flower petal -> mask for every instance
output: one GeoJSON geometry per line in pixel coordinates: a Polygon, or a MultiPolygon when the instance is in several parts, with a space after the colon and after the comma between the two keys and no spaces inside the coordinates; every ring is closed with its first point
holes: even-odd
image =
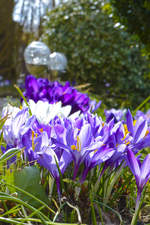
{"type": "Polygon", "coordinates": [[[148,177],[150,173],[150,154],[148,154],[145,158],[141,166],[141,172],[140,176],[141,186],[142,184],[145,185],[147,175],[148,177]]]}
{"type": "Polygon", "coordinates": [[[140,176],[140,169],[139,164],[134,154],[131,150],[128,150],[127,153],[127,163],[133,174],[138,182],[139,182],[140,176]]]}
{"type": "Polygon", "coordinates": [[[127,127],[129,132],[130,132],[133,137],[134,132],[133,125],[133,120],[130,110],[128,109],[126,116],[127,127]]]}
{"type": "Polygon", "coordinates": [[[92,138],[91,126],[88,124],[84,125],[81,129],[81,130],[79,134],[79,139],[81,143],[81,149],[82,149],[90,145],[92,138]]]}

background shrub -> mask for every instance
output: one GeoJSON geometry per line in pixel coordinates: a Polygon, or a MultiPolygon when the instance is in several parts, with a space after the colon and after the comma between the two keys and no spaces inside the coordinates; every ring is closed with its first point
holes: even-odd
{"type": "Polygon", "coordinates": [[[117,27],[110,15],[107,15],[104,11],[99,1],[95,0],[91,1],[87,0],[73,0],[61,5],[55,9],[47,13],[47,15],[43,23],[44,29],[43,39],[48,45],[52,51],[57,51],[62,52],[67,56],[68,62],[67,72],[62,79],[78,83],[76,84],[91,83],[90,90],[91,92],[100,96],[100,97],[108,106],[112,107],[120,105],[124,101],[123,106],[127,106],[131,103],[134,108],[143,100],[146,98],[149,93],[150,84],[147,82],[149,70],[149,63],[145,57],[141,56],[141,45],[131,38],[131,36],[120,27],[117,27]]]}

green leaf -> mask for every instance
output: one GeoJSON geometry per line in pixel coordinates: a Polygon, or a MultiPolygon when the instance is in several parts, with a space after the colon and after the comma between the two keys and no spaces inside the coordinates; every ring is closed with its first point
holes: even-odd
{"type": "Polygon", "coordinates": [[[23,150],[21,149],[15,148],[11,148],[13,149],[10,149],[0,156],[0,163],[5,162],[11,158],[16,155],[23,150]]]}
{"type": "MultiPolygon", "coordinates": [[[[32,166],[30,167],[26,167],[22,170],[21,171],[17,171],[14,175],[14,184],[18,187],[30,193],[39,199],[45,202],[46,203],[48,203],[48,198],[43,187],[40,183],[40,172],[39,168],[35,167],[36,166],[32,166]]],[[[29,196],[25,195],[25,194],[18,191],[19,198],[23,200],[28,202],[30,204],[35,207],[40,207],[40,203],[35,200],[29,196]]]]}
{"type": "MultiPolygon", "coordinates": [[[[14,168],[14,164],[13,164],[9,166],[11,167],[10,168],[5,170],[5,173],[2,173],[2,179],[6,181],[8,181],[6,182],[13,185],[14,183],[14,170],[15,172],[14,168]]],[[[9,187],[9,191],[12,193],[16,192],[15,191],[15,188],[11,187],[9,187]]]]}
{"type": "Polygon", "coordinates": [[[16,85],[13,86],[16,88],[20,95],[23,99],[29,110],[30,117],[32,114],[32,113],[29,105],[26,98],[25,97],[22,92],[20,88],[16,85]]]}
{"type": "Polygon", "coordinates": [[[8,115],[6,115],[6,116],[0,119],[0,131],[2,129],[8,117],[8,115]]]}

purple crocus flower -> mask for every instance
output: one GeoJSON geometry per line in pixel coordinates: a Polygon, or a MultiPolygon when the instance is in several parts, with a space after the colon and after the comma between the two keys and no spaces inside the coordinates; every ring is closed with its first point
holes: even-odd
{"type": "Polygon", "coordinates": [[[136,202],[135,213],[132,219],[131,225],[132,224],[136,224],[137,219],[139,211],[140,205],[141,195],[144,187],[150,178],[150,154],[147,155],[143,161],[142,165],[139,159],[135,157],[134,153],[129,149],[127,152],[126,162],[129,167],[131,171],[135,177],[136,182],[138,191],[137,192],[137,197],[136,202]]]}
{"type": "Polygon", "coordinates": [[[8,119],[4,125],[2,131],[3,129],[3,135],[4,139],[6,142],[6,144],[16,147],[21,147],[23,146],[20,146],[21,140],[23,134],[28,131],[28,130],[32,125],[34,122],[36,118],[34,116],[30,117],[29,114],[28,108],[23,108],[25,109],[19,110],[16,114],[15,112],[15,116],[11,118],[11,114],[9,119],[9,116],[8,119]]]}
{"type": "Polygon", "coordinates": [[[105,112],[106,120],[106,122],[108,122],[114,118],[115,123],[120,121],[123,120],[123,119],[125,115],[126,109],[121,110],[123,109],[117,109],[111,108],[113,109],[103,111],[105,112]]]}
{"type": "Polygon", "coordinates": [[[136,153],[140,150],[146,147],[150,146],[150,135],[148,131],[148,128],[147,121],[142,118],[144,117],[139,117],[137,121],[134,121],[134,120],[131,114],[130,110],[128,110],[126,116],[126,123],[125,121],[116,123],[113,125],[113,123],[114,119],[107,124],[112,123],[113,126],[109,129],[110,134],[107,142],[111,148],[117,149],[116,150],[116,151],[112,157],[106,163],[110,165],[111,165],[115,164],[116,166],[121,164],[120,163],[125,159],[125,153],[127,149],[131,149],[136,153]]]}
{"type": "Polygon", "coordinates": [[[147,155],[143,161],[142,165],[139,160],[135,157],[134,152],[129,149],[127,152],[127,164],[135,177],[138,190],[138,194],[141,195],[143,189],[150,177],[150,154],[147,155]]]}
{"type": "Polygon", "coordinates": [[[126,123],[125,128],[126,132],[126,136],[124,140],[128,143],[130,149],[131,149],[137,152],[138,151],[142,149],[150,146],[150,133],[149,133],[147,121],[142,117],[137,118],[137,119],[138,120],[134,121],[132,116],[130,110],[128,110],[126,116],[126,123]]]}
{"type": "Polygon", "coordinates": [[[92,100],[90,103],[90,110],[92,113],[96,111],[100,106],[102,102],[103,101],[99,101],[97,104],[96,100],[92,100]]]}
{"type": "Polygon", "coordinates": [[[61,173],[61,174],[65,174],[64,173],[69,164],[71,163],[72,159],[69,153],[63,149],[58,148],[52,144],[51,139],[49,139],[47,134],[46,132],[42,132],[41,135],[36,138],[35,137],[34,144],[35,148],[34,149],[35,154],[37,154],[37,162],[42,166],[48,170],[55,179],[56,180],[57,188],[59,196],[60,196],[60,175],[58,169],[58,165],[61,173]]]}
{"type": "Polygon", "coordinates": [[[113,155],[105,162],[105,170],[108,166],[112,168],[117,168],[122,162],[124,159],[124,155],[127,148],[126,142],[124,140],[125,133],[123,123],[121,122],[115,123],[113,118],[106,126],[105,131],[106,131],[107,129],[108,137],[105,143],[106,145],[115,150],[113,155]]]}
{"type": "Polygon", "coordinates": [[[150,110],[149,110],[145,113],[139,110],[136,112],[136,113],[135,117],[134,117],[136,121],[139,117],[143,117],[147,122],[149,126],[150,124],[150,110]]]}
{"type": "Polygon", "coordinates": [[[90,105],[90,101],[89,97],[85,94],[81,93],[71,86],[69,82],[67,82],[63,85],[57,81],[51,82],[44,78],[38,78],[38,79],[31,75],[26,76],[25,85],[25,90],[24,94],[27,99],[31,99],[37,102],[38,100],[47,101],[50,103],[61,101],[63,106],[70,105],[72,106],[72,110],[71,113],[73,113],[77,111],[86,112],[89,110],[90,105]]]}
{"type": "Polygon", "coordinates": [[[104,146],[101,147],[95,151],[90,152],[86,157],[84,161],[84,166],[85,166],[82,174],[81,183],[83,183],[89,171],[96,166],[99,165],[104,162],[110,158],[111,158],[115,151],[115,149],[110,148],[104,145],[104,146]]]}
{"type": "Polygon", "coordinates": [[[67,129],[61,129],[62,132],[60,132],[60,125],[58,129],[56,130],[55,128],[57,138],[53,140],[56,145],[62,148],[67,150],[71,155],[74,162],[74,170],[73,179],[75,179],[80,165],[83,163],[87,155],[91,152],[100,148],[103,144],[103,142],[97,138],[94,138],[92,134],[92,129],[90,125],[91,124],[83,124],[83,126],[81,126],[81,129],[76,128],[72,122],[70,125],[70,126],[67,127],[67,129]]]}

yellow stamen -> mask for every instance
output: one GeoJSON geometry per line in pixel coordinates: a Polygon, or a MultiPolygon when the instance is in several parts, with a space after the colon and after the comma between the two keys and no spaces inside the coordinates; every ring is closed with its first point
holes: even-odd
{"type": "Polygon", "coordinates": [[[81,142],[79,138],[79,136],[77,136],[77,151],[81,151],[81,142]]]}
{"type": "Polygon", "coordinates": [[[35,147],[34,142],[34,137],[35,135],[33,130],[32,133],[32,148],[34,152],[35,147]]]}
{"type": "Polygon", "coordinates": [[[149,131],[147,129],[145,136],[146,137],[149,133],[149,131]]]}
{"type": "Polygon", "coordinates": [[[77,150],[75,145],[71,145],[71,149],[73,150],[77,150]]]}
{"type": "MultiPolygon", "coordinates": [[[[130,133],[128,130],[127,126],[128,125],[124,124],[124,128],[125,134],[123,138],[121,139],[124,140],[125,139],[128,133],[130,133]]],[[[129,142],[125,141],[125,144],[128,145],[131,143],[128,141],[129,142]]]]}
{"type": "Polygon", "coordinates": [[[133,122],[134,127],[137,121],[135,119],[133,122]]]}
{"type": "Polygon", "coordinates": [[[43,132],[43,128],[39,129],[40,132],[42,133],[43,132]]]}
{"type": "Polygon", "coordinates": [[[125,132],[124,139],[126,136],[129,132],[126,124],[124,124],[124,130],[125,132]]]}
{"type": "Polygon", "coordinates": [[[130,143],[129,141],[124,143],[127,145],[131,144],[130,143]]]}
{"type": "Polygon", "coordinates": [[[94,149],[94,153],[95,153],[99,150],[97,148],[95,151],[94,149]]]}
{"type": "Polygon", "coordinates": [[[81,142],[79,138],[79,136],[77,136],[77,146],[73,145],[71,145],[71,149],[74,150],[76,150],[80,152],[81,150],[81,142]]]}
{"type": "Polygon", "coordinates": [[[34,150],[36,145],[34,143],[34,137],[37,137],[39,135],[33,131],[32,132],[32,148],[34,152],[34,150]]]}

